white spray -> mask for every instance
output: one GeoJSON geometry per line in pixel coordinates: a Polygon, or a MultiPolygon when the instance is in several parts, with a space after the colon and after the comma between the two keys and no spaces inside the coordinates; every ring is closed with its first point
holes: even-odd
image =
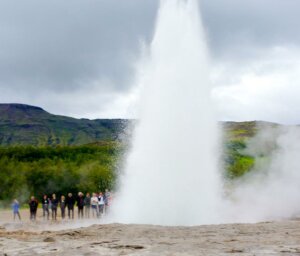
{"type": "Polygon", "coordinates": [[[168,225],[192,225],[219,222],[218,209],[221,199],[221,187],[217,164],[219,159],[218,129],[210,97],[209,72],[207,51],[204,33],[199,15],[197,0],[161,0],[157,21],[156,28],[147,58],[139,68],[138,83],[141,87],[142,91],[139,122],[134,132],[132,149],[128,154],[124,173],[120,180],[120,190],[114,203],[113,214],[115,221],[129,223],[144,223],[168,225]]]}
{"type": "Polygon", "coordinates": [[[269,220],[275,220],[285,218],[297,217],[300,213],[300,165],[299,161],[300,155],[300,127],[279,127],[277,128],[263,128],[248,144],[248,153],[252,154],[256,159],[256,166],[254,170],[237,182],[235,190],[233,194],[233,200],[227,210],[231,210],[231,221],[240,222],[253,222],[269,220]],[[262,159],[258,156],[262,154],[267,156],[262,159]]]}

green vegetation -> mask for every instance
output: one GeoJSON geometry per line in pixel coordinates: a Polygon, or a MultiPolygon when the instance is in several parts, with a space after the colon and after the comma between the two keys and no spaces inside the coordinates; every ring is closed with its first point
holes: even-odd
{"type": "MultiPolygon", "coordinates": [[[[69,192],[75,193],[79,191],[87,192],[102,191],[106,188],[112,189],[116,181],[119,157],[125,146],[120,143],[118,138],[130,121],[117,119],[104,119],[98,120],[78,119],[50,114],[39,107],[17,104],[0,104],[0,202],[9,202],[13,197],[17,197],[20,201],[26,202],[30,195],[35,195],[40,199],[43,193],[50,194],[55,192],[59,195],[69,192]]],[[[257,132],[260,127],[265,128],[277,126],[276,124],[252,121],[254,122],[225,122],[221,124],[224,131],[224,154],[225,176],[230,180],[240,177],[253,169],[254,165],[268,161],[268,157],[263,154],[257,159],[245,153],[246,144],[257,132]]]]}
{"type": "Polygon", "coordinates": [[[234,140],[228,141],[225,145],[225,158],[226,176],[230,178],[235,178],[239,177],[243,175],[251,170],[255,163],[255,161],[254,157],[242,154],[242,150],[246,148],[246,144],[244,140],[237,139],[239,140],[234,140]]]}
{"type": "Polygon", "coordinates": [[[127,120],[115,119],[99,119],[95,120],[83,119],[78,119],[62,116],[54,115],[49,113],[38,107],[31,106],[20,104],[0,104],[0,146],[16,146],[20,145],[43,146],[53,146],[82,145],[99,141],[106,141],[117,140],[119,135],[127,124],[127,120]]]}
{"type": "Polygon", "coordinates": [[[0,168],[1,172],[0,179],[0,201],[10,200],[14,197],[18,198],[22,201],[27,201],[30,195],[35,195],[40,199],[44,193],[48,194],[55,193],[59,195],[71,192],[75,193],[79,191],[87,192],[102,191],[113,188],[117,173],[117,158],[123,148],[117,142],[106,142],[95,145],[91,145],[66,147],[39,147],[25,146],[0,148],[0,168]]]}
{"type": "Polygon", "coordinates": [[[253,168],[255,164],[255,159],[253,156],[247,155],[244,153],[246,146],[247,141],[255,135],[258,129],[258,125],[267,125],[263,122],[257,122],[253,121],[251,122],[229,122],[223,123],[224,137],[224,162],[226,173],[225,171],[225,176],[230,179],[234,179],[242,176],[253,168]]]}
{"type": "Polygon", "coordinates": [[[223,123],[223,126],[225,134],[227,140],[244,140],[254,136],[256,134],[257,130],[257,125],[265,124],[264,122],[260,122],[253,121],[249,122],[227,122],[223,123]]]}

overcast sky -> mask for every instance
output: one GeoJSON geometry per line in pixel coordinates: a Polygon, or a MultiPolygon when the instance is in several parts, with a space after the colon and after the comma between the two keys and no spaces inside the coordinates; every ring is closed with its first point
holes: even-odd
{"type": "MultiPolygon", "coordinates": [[[[40,106],[52,113],[77,117],[100,118],[132,117],[134,110],[134,70],[141,54],[142,42],[149,43],[154,30],[155,18],[158,6],[158,0],[50,0],[0,0],[0,102],[5,103],[16,102],[40,106]]],[[[212,94],[217,107],[220,120],[265,120],[286,123],[300,123],[300,35],[298,31],[300,23],[300,0],[253,0],[249,1],[233,0],[203,0],[199,2],[212,60],[212,80],[214,87],[212,94]]]]}

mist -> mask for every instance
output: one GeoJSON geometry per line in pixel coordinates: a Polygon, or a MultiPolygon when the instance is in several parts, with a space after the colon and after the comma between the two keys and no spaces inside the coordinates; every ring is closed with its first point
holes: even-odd
{"type": "Polygon", "coordinates": [[[300,206],[299,202],[300,196],[300,165],[299,161],[300,155],[300,128],[295,126],[276,126],[268,128],[262,126],[255,137],[251,138],[248,142],[244,153],[255,157],[255,165],[252,171],[245,175],[241,178],[234,182],[234,191],[230,194],[229,203],[226,208],[231,210],[231,221],[246,222],[254,222],[270,220],[274,220],[297,217],[300,213],[300,206]]]}

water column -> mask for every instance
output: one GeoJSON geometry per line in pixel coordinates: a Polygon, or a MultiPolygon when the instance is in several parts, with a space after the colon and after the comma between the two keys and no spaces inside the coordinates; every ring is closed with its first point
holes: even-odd
{"type": "Polygon", "coordinates": [[[125,168],[119,182],[119,188],[113,209],[113,216],[115,221],[127,223],[141,223],[171,225],[192,225],[219,222],[219,207],[221,200],[220,192],[221,184],[218,169],[219,151],[219,133],[215,116],[215,111],[210,96],[211,89],[208,77],[209,70],[207,46],[199,12],[199,7],[196,0],[161,0],[154,35],[146,55],[138,68],[138,74],[137,83],[142,87],[139,122],[135,129],[131,148],[125,162],[125,168]]]}

